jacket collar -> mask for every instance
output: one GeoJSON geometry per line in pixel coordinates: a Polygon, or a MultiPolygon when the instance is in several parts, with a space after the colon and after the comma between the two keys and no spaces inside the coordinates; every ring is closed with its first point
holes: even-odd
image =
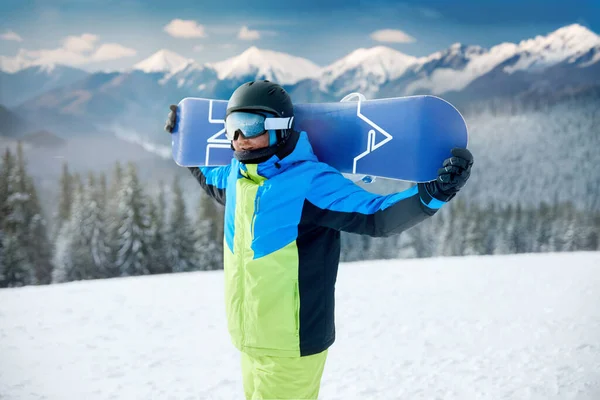
{"type": "Polygon", "coordinates": [[[239,163],[241,174],[251,179],[258,184],[279,174],[298,162],[309,161],[319,161],[314,153],[305,131],[301,132],[293,132],[287,142],[278,153],[269,158],[269,159],[258,164],[247,164],[239,163]]]}

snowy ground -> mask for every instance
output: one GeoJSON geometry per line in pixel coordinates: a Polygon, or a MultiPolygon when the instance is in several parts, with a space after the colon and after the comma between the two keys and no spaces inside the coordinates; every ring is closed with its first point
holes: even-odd
{"type": "MultiPolygon", "coordinates": [[[[322,384],[321,399],[586,399],[600,400],[600,253],[579,253],[414,260],[342,264],[337,285],[337,316],[338,340],[330,350],[322,384]]],[[[242,399],[239,359],[226,334],[222,293],[222,271],[62,284],[50,286],[0,290],[0,399],[228,399],[242,399]]]]}

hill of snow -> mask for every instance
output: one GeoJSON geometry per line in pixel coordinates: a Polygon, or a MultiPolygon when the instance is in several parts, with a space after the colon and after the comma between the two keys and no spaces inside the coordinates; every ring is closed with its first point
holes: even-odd
{"type": "MultiPolygon", "coordinates": [[[[340,265],[337,287],[337,342],[331,347],[323,378],[320,399],[491,399],[591,400],[600,398],[600,253],[564,253],[477,257],[443,258],[366,262],[340,265]]],[[[210,399],[242,399],[239,353],[230,344],[223,310],[223,271],[215,271],[71,283],[48,286],[0,290],[0,391],[3,399],[210,399]]]]}

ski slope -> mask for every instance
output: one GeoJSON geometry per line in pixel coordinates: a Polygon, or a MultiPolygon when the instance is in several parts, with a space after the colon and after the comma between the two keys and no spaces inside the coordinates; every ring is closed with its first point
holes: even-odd
{"type": "MultiPolygon", "coordinates": [[[[564,253],[365,262],[341,265],[337,286],[337,341],[331,349],[324,374],[320,399],[487,399],[600,400],[600,253],[564,253]]],[[[0,290],[0,398],[4,400],[23,399],[128,399],[243,399],[238,354],[229,341],[224,317],[222,271],[216,271],[69,283],[60,285],[0,290]]]]}

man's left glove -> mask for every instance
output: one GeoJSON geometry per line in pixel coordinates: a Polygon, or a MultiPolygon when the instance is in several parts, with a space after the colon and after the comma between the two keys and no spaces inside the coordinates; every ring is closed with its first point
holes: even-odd
{"type": "Polygon", "coordinates": [[[166,123],[164,128],[167,132],[172,133],[173,130],[176,122],[177,110],[177,105],[170,105],[170,111],[167,118],[166,123]]]}
{"type": "Polygon", "coordinates": [[[451,152],[452,156],[444,161],[443,167],[438,170],[438,176],[436,180],[424,184],[427,190],[431,196],[438,200],[446,202],[452,199],[456,194],[466,183],[470,176],[471,168],[473,164],[473,156],[469,150],[465,148],[454,148],[451,152]]]}

